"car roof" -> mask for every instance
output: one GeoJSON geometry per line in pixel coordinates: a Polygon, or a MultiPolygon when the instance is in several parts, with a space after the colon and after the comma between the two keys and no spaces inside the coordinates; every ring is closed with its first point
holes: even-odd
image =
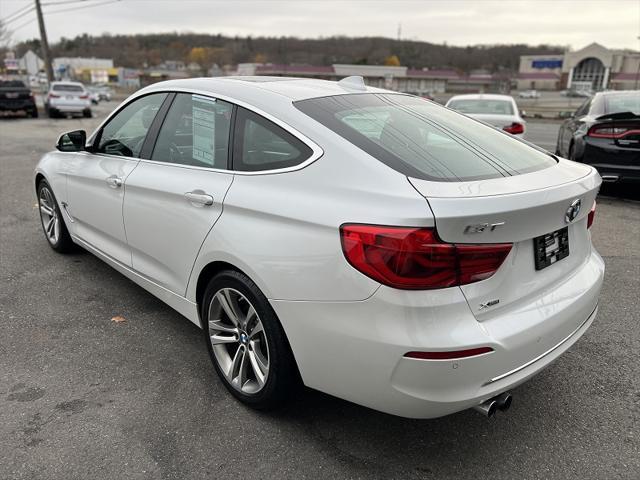
{"type": "Polygon", "coordinates": [[[143,89],[146,94],[153,91],[190,90],[196,90],[213,94],[226,95],[241,100],[249,100],[257,94],[269,97],[270,100],[279,101],[284,100],[288,102],[320,97],[356,93],[381,93],[389,91],[371,87],[366,87],[362,89],[357,89],[334,81],[288,77],[250,76],[231,76],[227,77],[197,78],[164,81],[153,84],[143,89]]]}
{"type": "Polygon", "coordinates": [[[510,101],[514,100],[512,96],[507,95],[491,94],[463,94],[461,95],[457,95],[450,98],[449,101],[456,99],[474,99],[495,100],[506,100],[510,101]]]}
{"type": "Polygon", "coordinates": [[[625,96],[640,95],[640,91],[636,90],[613,90],[611,91],[607,91],[597,92],[596,91],[595,96],[625,96]]]}
{"type": "Polygon", "coordinates": [[[81,82],[69,81],[55,81],[50,83],[52,84],[50,85],[71,85],[84,86],[81,82]]]}

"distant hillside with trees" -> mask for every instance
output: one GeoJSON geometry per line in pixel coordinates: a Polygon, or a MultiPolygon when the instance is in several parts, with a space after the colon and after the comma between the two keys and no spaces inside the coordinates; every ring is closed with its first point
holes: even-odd
{"type": "MultiPolygon", "coordinates": [[[[292,37],[245,37],[187,33],[164,33],[137,35],[108,35],[94,36],[86,34],[70,39],[64,38],[52,45],[53,56],[79,56],[113,58],[117,66],[136,68],[156,65],[166,60],[179,60],[208,66],[216,62],[219,66],[248,62],[324,65],[336,63],[382,65],[393,56],[401,65],[417,68],[453,67],[465,72],[477,69],[486,69],[493,72],[504,69],[517,72],[520,55],[562,53],[564,47],[548,45],[531,46],[522,44],[506,45],[480,45],[463,47],[409,40],[398,40],[380,37],[334,37],[311,39],[304,39],[292,37]]],[[[39,51],[39,40],[19,43],[16,47],[18,56],[29,48],[39,51]]]]}

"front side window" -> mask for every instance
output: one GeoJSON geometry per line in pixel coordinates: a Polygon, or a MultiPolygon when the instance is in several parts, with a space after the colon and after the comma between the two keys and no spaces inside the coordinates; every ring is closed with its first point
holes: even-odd
{"type": "Polygon", "coordinates": [[[294,136],[272,122],[244,108],[239,107],[236,122],[236,132],[233,162],[234,169],[241,171],[258,171],[280,169],[296,166],[308,159],[312,154],[312,150],[305,144],[294,136]]]}
{"type": "Polygon", "coordinates": [[[552,156],[492,127],[420,98],[397,94],[346,94],[298,101],[294,103],[296,107],[381,162],[410,177],[439,181],[466,181],[515,175],[539,170],[557,164],[552,156]]]}
{"type": "Polygon", "coordinates": [[[214,98],[193,94],[179,93],[174,99],[161,128],[151,158],[152,160],[187,165],[220,169],[226,169],[228,165],[229,145],[229,138],[233,106],[226,102],[214,98]]]}
{"type": "Polygon", "coordinates": [[[166,93],[159,93],[145,96],[130,103],[114,116],[103,128],[100,134],[96,152],[101,153],[138,158],[148,131],[156,115],[167,95],[166,93]]]}

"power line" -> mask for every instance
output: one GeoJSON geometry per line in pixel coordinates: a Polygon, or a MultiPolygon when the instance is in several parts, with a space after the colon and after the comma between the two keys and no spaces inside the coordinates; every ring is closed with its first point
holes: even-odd
{"type": "Polygon", "coordinates": [[[62,1],[57,1],[45,2],[40,5],[45,6],[51,6],[67,4],[80,3],[84,3],[88,1],[93,1],[91,0],[60,0],[62,1]]]}
{"type": "MultiPolygon", "coordinates": [[[[61,13],[68,11],[104,5],[117,2],[122,0],[108,0],[98,3],[94,3],[83,6],[62,9],[44,12],[47,16],[52,14],[61,13]]],[[[11,29],[12,32],[16,31],[26,26],[31,24],[38,19],[35,17],[11,29]]],[[[63,2],[54,2],[57,3],[70,3],[74,2],[79,3],[85,3],[93,0],[67,0],[63,2]]],[[[49,3],[42,3],[41,6],[50,6],[55,3],[47,2],[49,3]]],[[[32,6],[31,8],[29,12],[35,10],[35,7],[32,6]]]]}
{"type": "MultiPolygon", "coordinates": [[[[2,22],[6,25],[10,24],[35,10],[35,6],[34,5],[30,5],[28,9],[10,19],[4,18],[6,19],[2,19],[2,22]]],[[[14,12],[14,16],[16,12],[14,12]]]]}
{"type": "Polygon", "coordinates": [[[7,21],[12,17],[27,9],[32,9],[35,7],[32,5],[28,4],[8,15],[5,18],[1,19],[0,19],[2,22],[6,22],[7,21]]]}
{"type": "MultiPolygon", "coordinates": [[[[105,5],[118,2],[122,0],[108,0],[98,3],[94,3],[82,6],[66,8],[57,10],[50,11],[46,11],[47,15],[69,11],[76,11],[82,9],[88,8],[105,5]]],[[[52,4],[48,4],[49,6],[52,4]]],[[[78,1],[80,0],[75,0],[78,1]]],[[[84,3],[86,2],[81,2],[84,3]]]]}

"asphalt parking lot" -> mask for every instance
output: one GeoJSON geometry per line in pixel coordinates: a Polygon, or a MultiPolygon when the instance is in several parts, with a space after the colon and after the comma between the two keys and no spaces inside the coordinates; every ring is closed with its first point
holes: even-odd
{"type": "MultiPolygon", "coordinates": [[[[115,104],[97,106],[93,119],[0,119],[0,479],[190,479],[194,478],[291,479],[570,479],[640,479],[640,201],[632,189],[606,188],[600,198],[592,237],[607,266],[599,316],[585,336],[555,364],[515,391],[512,409],[489,420],[470,410],[435,420],[410,420],[385,415],[312,391],[304,391],[285,409],[272,413],[257,413],[235,402],[215,376],[199,330],[167,306],[88,253],[59,256],[48,247],[40,229],[31,172],[42,154],[51,149],[60,132],[81,128],[91,130],[115,104]],[[117,314],[128,319],[121,324],[110,320],[117,314]]],[[[559,123],[529,123],[529,140],[551,149],[559,123]]]]}

